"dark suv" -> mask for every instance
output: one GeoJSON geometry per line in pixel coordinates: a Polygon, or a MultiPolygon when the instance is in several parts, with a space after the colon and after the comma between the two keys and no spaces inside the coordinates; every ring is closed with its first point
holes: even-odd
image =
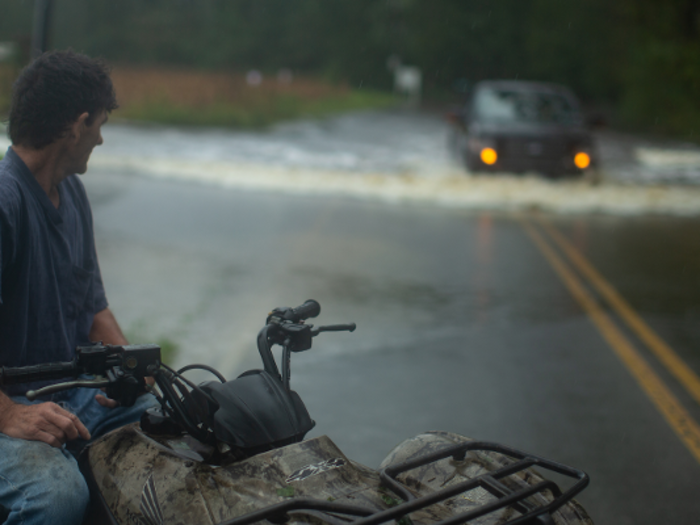
{"type": "Polygon", "coordinates": [[[560,85],[519,81],[484,81],[474,87],[470,100],[464,109],[450,114],[453,127],[452,145],[470,172],[489,171],[524,173],[530,171],[539,172],[552,177],[558,177],[565,174],[581,174],[596,167],[596,161],[591,134],[584,124],[577,99],[569,89],[560,85]]]}

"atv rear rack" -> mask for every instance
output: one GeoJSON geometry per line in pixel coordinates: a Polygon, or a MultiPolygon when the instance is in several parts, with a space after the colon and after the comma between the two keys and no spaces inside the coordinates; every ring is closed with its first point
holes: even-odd
{"type": "Polygon", "coordinates": [[[589,475],[577,469],[495,443],[472,441],[447,447],[427,455],[382,469],[380,475],[382,485],[404,501],[400,504],[382,511],[356,506],[305,498],[292,499],[221,523],[218,525],[247,525],[264,520],[277,524],[284,524],[293,518],[288,513],[305,514],[330,525],[377,525],[392,520],[401,521],[412,513],[476,488],[482,488],[497,499],[479,507],[441,521],[434,525],[453,525],[462,524],[508,507],[515,509],[521,514],[501,525],[531,524],[544,525],[553,523],[551,514],[568,502],[589,484],[589,475]],[[457,461],[463,461],[469,451],[494,452],[516,460],[498,469],[417,498],[404,484],[397,480],[397,475],[451,457],[457,461]],[[554,481],[546,480],[518,490],[512,490],[499,480],[523,471],[531,467],[536,467],[578,480],[564,493],[554,481]],[[553,499],[545,505],[538,506],[526,498],[549,491],[553,499]],[[342,515],[342,520],[328,514],[342,515]]]}

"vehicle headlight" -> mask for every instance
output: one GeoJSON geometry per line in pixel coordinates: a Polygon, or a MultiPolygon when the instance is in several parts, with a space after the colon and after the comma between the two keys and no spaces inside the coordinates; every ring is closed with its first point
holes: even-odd
{"type": "Polygon", "coordinates": [[[574,157],[574,163],[576,167],[583,170],[589,167],[591,163],[591,159],[589,154],[585,152],[579,151],[581,152],[576,153],[574,157]]]}
{"type": "Polygon", "coordinates": [[[492,165],[496,163],[498,159],[498,155],[495,149],[490,147],[483,147],[480,152],[480,157],[483,163],[487,165],[492,165]]]}

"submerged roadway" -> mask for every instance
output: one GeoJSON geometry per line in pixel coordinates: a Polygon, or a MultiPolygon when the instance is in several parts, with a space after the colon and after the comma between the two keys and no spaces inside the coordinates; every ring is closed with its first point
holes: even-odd
{"type": "Polygon", "coordinates": [[[700,520],[700,242],[700,220],[679,218],[579,216],[483,212],[364,201],[345,197],[290,195],[232,189],[92,170],[84,179],[93,203],[99,255],[110,302],[133,342],[158,342],[175,350],[174,363],[206,362],[230,377],[259,364],[253,341],[271,307],[296,305],[312,297],[323,305],[318,324],[355,321],[356,333],[321,334],[310,352],[292,356],[292,386],[300,393],[317,424],[311,435],[328,434],[349,457],[373,467],[401,440],[428,429],[450,430],[482,440],[499,441],[588,471],[592,484],[579,498],[598,525],[691,524],[700,520]]]}

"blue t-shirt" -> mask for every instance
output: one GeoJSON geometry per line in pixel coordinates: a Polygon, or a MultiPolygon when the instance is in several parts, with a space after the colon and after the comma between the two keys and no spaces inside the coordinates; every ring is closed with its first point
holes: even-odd
{"type": "MultiPolygon", "coordinates": [[[[71,175],[58,185],[60,203],[57,209],[20,157],[10,148],[0,164],[0,366],[22,366],[74,359],[76,346],[89,344],[88,334],[92,325],[94,314],[106,308],[107,304],[95,249],[91,209],[82,183],[76,175],[71,175]]],[[[38,384],[6,388],[6,393],[17,396],[38,384]]]]}

